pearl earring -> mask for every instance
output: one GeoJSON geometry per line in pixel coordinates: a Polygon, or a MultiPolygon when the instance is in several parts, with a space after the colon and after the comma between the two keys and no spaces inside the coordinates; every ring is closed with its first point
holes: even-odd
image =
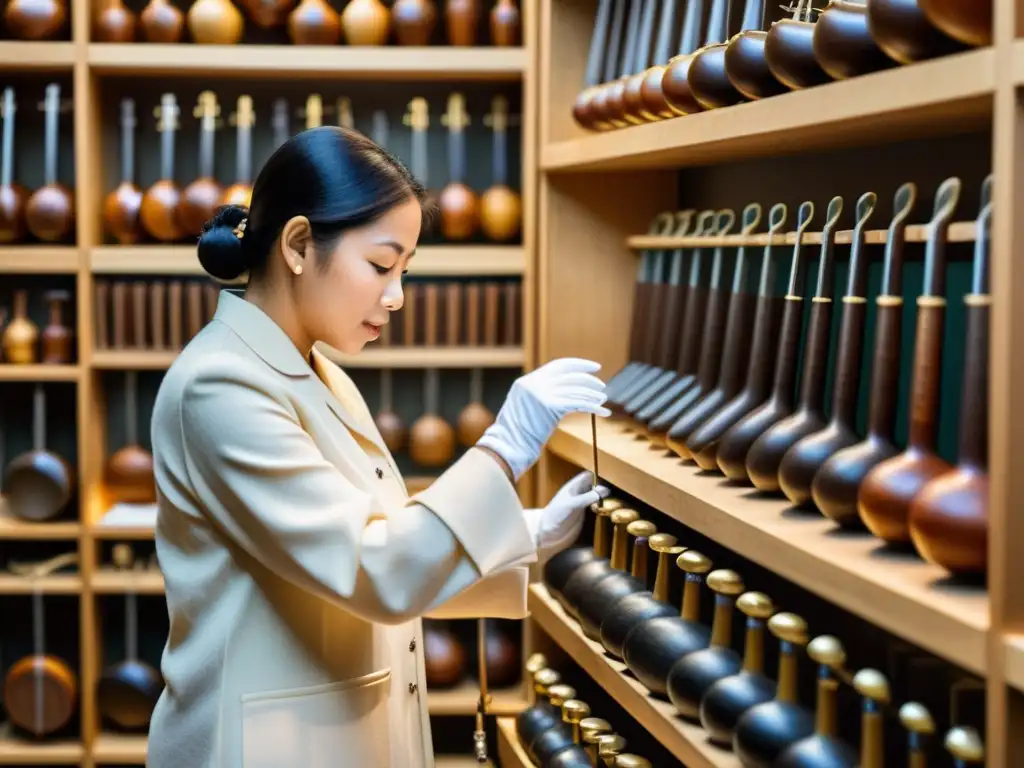
{"type": "Polygon", "coordinates": [[[303,270],[301,265],[296,265],[294,268],[294,273],[297,275],[301,275],[303,270]]]}

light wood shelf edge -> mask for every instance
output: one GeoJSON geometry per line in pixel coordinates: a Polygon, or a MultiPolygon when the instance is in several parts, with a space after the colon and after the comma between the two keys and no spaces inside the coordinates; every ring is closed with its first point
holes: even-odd
{"type": "Polygon", "coordinates": [[[529,759],[519,742],[517,734],[515,719],[510,717],[501,717],[497,719],[498,745],[498,756],[501,768],[533,768],[533,764],[529,759]]]}
{"type": "Polygon", "coordinates": [[[0,274],[62,274],[73,275],[79,270],[81,263],[81,250],[73,246],[57,246],[31,245],[19,246],[0,246],[0,274]]]}
{"type": "MultiPolygon", "coordinates": [[[[600,474],[607,482],[747,559],[756,562],[824,599],[971,671],[984,675],[987,668],[988,597],[982,589],[940,592],[933,586],[944,579],[945,573],[914,556],[886,556],[882,543],[868,534],[835,536],[835,526],[822,516],[787,515],[788,501],[776,499],[749,498],[749,488],[733,487],[721,476],[706,476],[666,452],[654,450],[621,422],[600,420],[598,430],[600,474]]],[[[563,420],[548,446],[554,454],[581,467],[593,466],[589,418],[571,417],[563,420]]]]}
{"type": "Polygon", "coordinates": [[[740,764],[734,754],[710,745],[701,726],[682,721],[670,703],[653,699],[636,679],[624,675],[625,665],[608,657],[599,643],[589,640],[550,595],[543,584],[532,584],[529,591],[528,604],[532,619],[603,689],[687,768],[739,768],[740,764]]]}

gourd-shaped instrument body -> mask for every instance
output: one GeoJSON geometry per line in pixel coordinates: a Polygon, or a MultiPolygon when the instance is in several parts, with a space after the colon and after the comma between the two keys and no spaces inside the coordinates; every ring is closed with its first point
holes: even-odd
{"type": "MultiPolygon", "coordinates": [[[[494,421],[495,416],[484,402],[483,368],[473,368],[470,374],[470,401],[459,413],[456,423],[456,432],[460,443],[467,448],[475,445],[494,421]]],[[[499,287],[496,283],[487,283],[484,292],[484,302],[483,341],[486,346],[495,347],[498,343],[498,321],[499,287]]],[[[449,317],[447,343],[453,347],[461,342],[462,292],[458,285],[450,284],[446,303],[446,310],[449,317]]],[[[466,314],[466,344],[471,347],[478,346],[480,338],[479,291],[470,293],[470,305],[466,314]]]]}
{"type": "Polygon", "coordinates": [[[927,560],[954,574],[976,576],[984,574],[987,567],[989,489],[987,466],[988,446],[989,296],[989,233],[992,203],[987,202],[978,218],[971,290],[964,298],[967,316],[960,417],[959,453],[956,466],[927,483],[911,503],[909,511],[909,535],[918,552],[927,560]]]}
{"type": "MultiPolygon", "coordinates": [[[[667,695],[679,714],[690,720],[699,720],[701,702],[709,689],[719,681],[739,673],[743,667],[743,658],[731,648],[732,634],[732,614],[735,596],[744,589],[742,579],[735,572],[718,570],[708,576],[708,586],[716,593],[715,614],[709,647],[689,654],[678,660],[671,668],[667,680],[667,695]]],[[[735,600],[736,607],[759,627],[770,617],[773,607],[769,598],[760,592],[746,592],[735,600]]]]}
{"type": "MultiPolygon", "coordinates": [[[[618,600],[633,594],[641,593],[647,590],[647,563],[649,551],[648,540],[657,532],[653,523],[645,520],[636,520],[626,525],[626,533],[633,537],[632,572],[627,572],[625,552],[617,561],[613,543],[613,565],[617,570],[594,583],[583,596],[579,606],[579,620],[585,636],[599,641],[602,622],[614,607],[618,600]]],[[[612,515],[612,523],[616,524],[616,514],[622,514],[621,511],[612,515]]],[[[625,540],[623,550],[630,545],[625,540]]]]}
{"type": "MultiPolygon", "coordinates": [[[[410,443],[410,456],[417,464],[427,467],[438,467],[448,463],[454,454],[456,446],[456,437],[455,430],[440,414],[439,391],[439,372],[435,367],[424,371],[424,399],[425,411],[411,426],[409,437],[410,443]]],[[[436,346],[437,341],[438,285],[429,284],[424,287],[426,310],[426,325],[425,340],[428,347],[436,346]]]]}
{"type": "Polygon", "coordinates": [[[357,46],[381,46],[386,44],[391,30],[391,18],[389,9],[378,0],[352,0],[345,8],[341,15],[341,23],[347,44],[357,46]]]}
{"type": "Polygon", "coordinates": [[[287,23],[289,37],[295,45],[336,45],[341,37],[341,22],[338,13],[324,0],[301,0],[298,6],[289,13],[287,23]]]}
{"type": "Polygon", "coordinates": [[[12,364],[32,364],[38,361],[37,344],[39,337],[39,326],[28,317],[28,291],[24,289],[19,289],[14,292],[13,309],[13,314],[11,319],[4,329],[2,337],[3,357],[6,362],[12,364]]]}
{"type": "Polygon", "coordinates": [[[168,0],[150,0],[140,15],[140,23],[145,41],[153,43],[176,43],[180,41],[185,23],[185,14],[168,0]]]}
{"type": "Polygon", "coordinates": [[[813,44],[814,55],[819,64],[829,75],[837,80],[851,78],[894,67],[897,63],[883,52],[871,34],[867,0],[829,0],[828,5],[819,16],[815,26],[813,44]]]}
{"type": "Polygon", "coordinates": [[[708,646],[711,636],[709,629],[699,623],[701,587],[705,576],[711,569],[711,561],[701,553],[691,549],[684,552],[677,557],[677,564],[686,574],[681,610],[679,616],[657,617],[640,623],[631,630],[623,645],[623,659],[630,670],[643,685],[654,695],[663,698],[667,696],[666,682],[672,666],[679,658],[708,646]]]}
{"type": "Polygon", "coordinates": [[[799,440],[786,451],[779,466],[778,477],[779,487],[795,507],[800,507],[811,501],[811,490],[815,475],[826,459],[840,449],[855,444],[859,437],[856,430],[856,415],[858,402],[864,329],[866,322],[867,265],[863,250],[867,223],[874,210],[877,200],[875,193],[867,192],[859,198],[848,272],[848,285],[843,300],[830,418],[826,427],[799,440]]]}
{"type": "Polygon", "coordinates": [[[140,216],[143,227],[156,240],[164,242],[172,242],[180,239],[184,234],[178,221],[177,212],[181,196],[180,190],[174,180],[174,133],[179,127],[179,109],[175,95],[171,93],[164,93],[161,99],[161,105],[156,111],[158,119],[158,130],[161,135],[161,178],[147,189],[142,200],[140,216]]]}
{"type": "MultiPolygon", "coordinates": [[[[629,72],[621,86],[621,107],[617,117],[630,124],[640,124],[658,119],[645,109],[642,93],[642,88],[653,52],[653,40],[655,20],[659,13],[659,0],[648,0],[641,6],[639,27],[632,51],[633,57],[629,72]]],[[[668,8],[673,4],[665,0],[660,3],[668,8]]]]}
{"type": "Polygon", "coordinates": [[[589,547],[579,546],[564,549],[555,555],[544,564],[542,578],[549,592],[565,609],[569,610],[564,594],[565,588],[576,571],[592,561],[599,560],[606,560],[610,554],[609,518],[614,511],[621,508],[622,504],[618,499],[608,498],[592,504],[589,510],[595,515],[594,536],[593,544],[589,547]]]}
{"type": "Polygon", "coordinates": [[[6,4],[4,12],[4,22],[9,34],[16,39],[37,41],[53,39],[63,28],[68,15],[65,0],[12,0],[6,4]]]}
{"type": "Polygon", "coordinates": [[[763,491],[779,491],[778,472],[785,452],[800,439],[823,428],[827,424],[824,412],[825,382],[828,370],[828,353],[833,305],[833,255],[837,222],[842,210],[842,198],[835,197],[830,202],[822,238],[821,256],[819,260],[817,288],[812,303],[802,371],[800,397],[797,408],[792,414],[771,426],[752,444],[746,458],[747,474],[756,488],[763,491]]]}
{"type": "Polygon", "coordinates": [[[177,212],[180,225],[184,233],[191,237],[198,237],[203,227],[214,215],[223,192],[222,188],[214,176],[214,146],[217,121],[220,115],[220,108],[215,94],[208,90],[200,93],[194,114],[200,120],[199,157],[197,178],[184,188],[177,212]]]}
{"type": "Polygon", "coordinates": [[[152,503],[156,501],[155,481],[152,454],[140,445],[138,438],[137,371],[127,371],[125,375],[125,444],[112,455],[107,465],[105,475],[105,483],[117,501],[125,503],[152,503]]]}
{"type": "Polygon", "coordinates": [[[75,204],[73,191],[58,179],[59,119],[62,108],[59,84],[49,84],[46,88],[44,107],[45,117],[45,134],[44,185],[33,192],[26,202],[25,215],[28,230],[40,240],[53,243],[65,241],[73,232],[75,221],[75,204]]]}
{"type": "Polygon", "coordinates": [[[618,76],[602,84],[594,100],[593,108],[601,119],[610,123],[612,127],[621,128],[641,123],[642,119],[629,114],[626,102],[626,88],[636,66],[637,52],[641,40],[644,8],[648,3],[635,3],[629,3],[629,15],[626,28],[625,47],[618,76]]]}
{"type": "Polygon", "coordinates": [[[814,54],[815,23],[810,20],[813,12],[812,0],[798,0],[793,9],[793,17],[773,22],[767,34],[765,45],[765,56],[768,67],[777,80],[791,90],[809,88],[833,81],[832,77],[822,69],[814,54]]]}
{"type": "Polygon", "coordinates": [[[252,96],[244,95],[238,97],[235,114],[231,118],[236,128],[236,163],[235,182],[226,188],[219,201],[219,205],[237,205],[248,208],[251,202],[252,190],[252,130],[255,120],[252,96]]]}
{"type": "Polygon", "coordinates": [[[639,519],[638,513],[633,509],[623,508],[612,512],[610,518],[613,529],[611,549],[611,559],[595,559],[576,569],[565,585],[562,595],[568,610],[577,620],[581,619],[581,607],[589,591],[602,580],[626,568],[628,556],[628,526],[639,519]]]}
{"type": "Polygon", "coordinates": [[[862,480],[875,465],[895,455],[898,451],[894,443],[896,400],[900,371],[899,350],[903,309],[902,288],[903,254],[907,218],[913,209],[916,198],[916,185],[907,182],[899,188],[894,197],[894,215],[887,234],[881,287],[877,298],[875,342],[871,374],[868,428],[865,439],[851,446],[840,450],[826,460],[814,476],[811,489],[812,499],[821,513],[843,527],[861,528],[862,524],[857,511],[857,495],[862,480]]]}
{"type": "Polygon", "coordinates": [[[14,138],[16,103],[13,86],[6,86],[3,92],[3,116],[2,145],[0,159],[0,244],[13,244],[22,241],[27,230],[25,220],[25,206],[28,195],[26,188],[14,181],[14,138]]]}
{"type": "Polygon", "coordinates": [[[731,480],[750,482],[745,462],[751,447],[761,435],[792,412],[802,324],[806,278],[803,236],[813,217],[814,204],[808,201],[802,204],[799,210],[797,231],[791,263],[789,281],[782,314],[772,391],[768,400],[739,420],[722,435],[716,455],[717,467],[731,480]]]}
{"type": "Polygon", "coordinates": [[[492,144],[493,182],[480,198],[480,221],[483,232],[488,239],[497,242],[507,242],[513,240],[520,232],[522,213],[522,205],[520,197],[508,184],[508,101],[504,96],[498,95],[492,101],[492,111],[486,119],[492,130],[492,144]]]}
{"type": "Polygon", "coordinates": [[[868,24],[871,36],[880,48],[893,60],[904,65],[961,52],[967,48],[965,44],[947,35],[930,22],[922,10],[920,0],[870,0],[867,5],[868,24]]]}
{"type": "Polygon", "coordinates": [[[244,24],[242,14],[230,0],[196,0],[190,7],[186,17],[186,22],[194,42],[200,44],[232,45],[241,42],[244,30],[244,24]]]}
{"type": "Polygon", "coordinates": [[[611,732],[611,725],[605,720],[590,716],[590,707],[581,701],[566,702],[567,711],[566,716],[573,733],[573,745],[554,754],[544,764],[546,768],[592,768],[594,761],[592,754],[593,746],[600,740],[601,736],[611,732]]]}
{"type": "Polygon", "coordinates": [[[283,25],[287,16],[295,4],[295,0],[242,0],[242,5],[250,19],[260,28],[269,30],[283,25]]]}
{"type": "Polygon", "coordinates": [[[391,8],[391,19],[399,45],[407,46],[424,46],[428,45],[437,21],[437,12],[434,0],[397,0],[391,8]]]}
{"type": "MultiPolygon", "coordinates": [[[[776,690],[775,682],[764,674],[764,631],[766,619],[772,614],[774,607],[768,597],[762,595],[750,605],[741,598],[739,606],[748,608],[745,612],[747,616],[744,654],[742,668],[735,674],[727,676],[711,684],[700,700],[699,718],[711,742],[721,747],[731,746],[736,725],[743,714],[752,707],[771,700],[776,690]]],[[[782,627],[775,627],[784,631],[789,622],[789,618],[784,618],[782,627]]]]}
{"type": "MultiPolygon", "coordinates": [[[[745,100],[744,94],[736,88],[728,74],[727,63],[728,52],[734,40],[728,37],[728,16],[721,19],[720,27],[714,31],[714,41],[706,45],[695,54],[689,68],[689,84],[694,97],[704,109],[722,108],[740,103],[745,100]]],[[[759,0],[746,0],[740,29],[752,30],[760,24],[763,13],[763,3],[759,0]]]]}
{"type": "Polygon", "coordinates": [[[93,38],[94,42],[117,43],[129,43],[135,41],[137,18],[134,12],[127,7],[122,0],[103,0],[102,4],[93,24],[93,38]]]}
{"type": "MultiPolygon", "coordinates": [[[[678,611],[669,603],[670,557],[672,561],[686,550],[676,544],[676,538],[670,534],[656,533],[648,538],[648,547],[659,556],[653,589],[634,592],[619,599],[607,611],[600,625],[600,640],[607,653],[616,658],[622,659],[622,646],[630,631],[641,622],[660,616],[674,616],[678,611]]],[[[634,560],[634,574],[636,564],[634,560]]]]}
{"type": "Polygon", "coordinates": [[[480,223],[480,212],[478,196],[465,182],[466,168],[466,152],[464,130],[469,120],[465,108],[465,101],[462,94],[456,93],[449,96],[448,109],[442,119],[448,130],[449,152],[449,182],[442,190],[438,199],[441,215],[442,233],[446,239],[458,241],[470,239],[475,233],[480,223]]]}
{"type": "Polygon", "coordinates": [[[929,21],[948,35],[970,46],[979,47],[991,45],[993,38],[993,9],[991,3],[968,0],[921,0],[921,7],[929,21]]]}
{"type": "Polygon", "coordinates": [[[917,297],[918,310],[910,407],[910,427],[907,447],[903,452],[875,466],[865,478],[859,490],[858,509],[862,521],[875,536],[892,543],[909,541],[909,508],[913,499],[929,481],[950,469],[949,464],[935,453],[938,414],[942,343],[945,312],[945,249],[949,224],[960,197],[961,181],[954,177],[943,182],[936,195],[926,248],[922,296],[917,297]]]}
{"type": "Polygon", "coordinates": [[[489,26],[492,45],[499,47],[512,47],[520,44],[521,21],[519,8],[515,0],[498,0],[489,15],[489,26]]]}
{"type": "MultiPolygon", "coordinates": [[[[663,80],[672,58],[672,46],[677,28],[676,16],[679,10],[679,4],[670,0],[666,0],[662,7],[659,19],[659,32],[653,55],[654,64],[642,72],[639,90],[639,108],[637,114],[643,119],[650,121],[663,120],[677,116],[677,112],[670,106],[663,89],[663,80]]],[[[679,54],[691,53],[698,45],[699,27],[704,5],[703,1],[685,4],[685,14],[680,37],[679,54]]]]}
{"type": "Polygon", "coordinates": [[[763,23],[764,2],[748,2],[744,15],[742,30],[729,41],[724,57],[725,72],[732,86],[747,99],[754,100],[771,97],[790,90],[773,75],[767,63],[765,50],[768,32],[760,28],[763,23]]]}
{"type": "Polygon", "coordinates": [[[70,292],[58,289],[47,292],[46,299],[49,305],[49,319],[41,334],[42,360],[43,364],[69,364],[72,360],[72,345],[73,333],[63,320],[63,309],[71,299],[70,292]]]}
{"type": "Polygon", "coordinates": [[[588,130],[605,130],[611,127],[608,122],[598,118],[593,107],[594,100],[601,87],[600,83],[607,81],[617,52],[617,30],[621,26],[625,3],[621,0],[615,0],[614,23],[612,8],[613,0],[599,0],[592,30],[584,79],[584,86],[577,95],[572,108],[573,119],[579,126],[588,130]]]}
{"type": "Polygon", "coordinates": [[[769,628],[780,641],[778,684],[774,700],[752,706],[739,719],[733,737],[733,748],[744,768],[769,768],[784,750],[795,742],[812,734],[814,730],[814,717],[798,702],[797,648],[807,643],[807,623],[795,614],[778,613],[769,622],[769,628]]]}
{"type": "MultiPolygon", "coordinates": [[[[837,673],[841,672],[846,658],[844,649],[836,637],[820,636],[813,639],[807,649],[808,656],[818,664],[817,700],[814,733],[791,744],[772,764],[772,768],[856,768],[858,764],[857,754],[836,737],[836,697],[839,684],[837,673]]],[[[871,726],[870,716],[874,714],[865,711],[865,724],[871,726]]],[[[869,682],[866,676],[861,676],[865,683],[869,682]]],[[[865,758],[864,767],[868,768],[869,764],[865,758]]]]}
{"type": "Polygon", "coordinates": [[[436,620],[424,621],[424,648],[425,672],[429,686],[440,689],[453,687],[462,681],[467,665],[467,655],[464,647],[447,622],[436,620]]]}
{"type": "MultiPolygon", "coordinates": [[[[696,97],[690,79],[690,71],[696,55],[701,50],[698,46],[699,28],[704,4],[693,3],[687,4],[679,53],[670,60],[662,76],[661,89],[668,106],[675,115],[686,115],[703,111],[704,107],[696,97]]],[[[725,35],[728,6],[727,0],[710,0],[705,35],[705,47],[720,42],[725,35]]]]}
{"type": "Polygon", "coordinates": [[[135,104],[133,99],[126,98],[121,100],[121,180],[116,188],[107,195],[104,204],[103,216],[107,231],[122,245],[129,245],[138,242],[143,235],[140,217],[142,198],[142,192],[136,184],[134,172],[135,152],[134,145],[136,123],[135,104]]]}

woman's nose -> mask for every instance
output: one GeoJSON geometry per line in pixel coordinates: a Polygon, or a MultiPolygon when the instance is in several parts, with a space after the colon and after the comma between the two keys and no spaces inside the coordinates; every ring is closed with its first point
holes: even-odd
{"type": "Polygon", "coordinates": [[[391,283],[386,290],[383,297],[383,304],[388,311],[397,311],[401,309],[404,303],[404,293],[400,281],[396,280],[391,283]]]}

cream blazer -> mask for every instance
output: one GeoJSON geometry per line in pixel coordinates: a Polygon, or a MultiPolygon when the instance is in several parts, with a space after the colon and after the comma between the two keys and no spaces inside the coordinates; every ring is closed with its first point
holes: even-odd
{"type": "Polygon", "coordinates": [[[151,719],[148,768],[419,768],[433,765],[420,617],[525,617],[528,566],[537,556],[515,488],[492,458],[472,448],[425,491],[411,498],[363,400],[348,376],[314,350],[313,368],[265,312],[224,290],[214,318],[179,355],[163,379],[151,422],[159,510],[154,538],[164,580],[171,628],[161,663],[166,686],[151,719]]]}

